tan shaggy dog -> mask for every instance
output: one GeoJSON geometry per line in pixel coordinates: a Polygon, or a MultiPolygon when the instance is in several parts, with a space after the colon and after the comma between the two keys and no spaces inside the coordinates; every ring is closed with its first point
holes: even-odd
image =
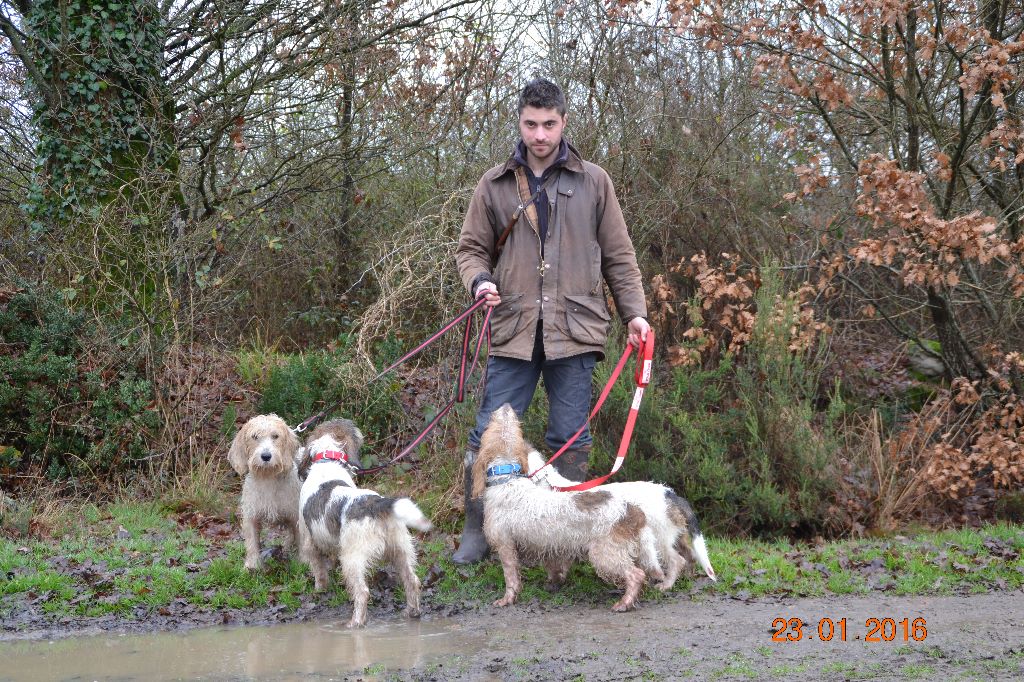
{"type": "Polygon", "coordinates": [[[244,566],[249,571],[262,568],[260,532],[268,524],[282,527],[286,530],[285,549],[290,550],[295,546],[298,531],[300,482],[297,473],[296,460],[300,450],[300,443],[284,421],[275,414],[253,416],[237,433],[228,452],[229,462],[238,474],[244,478],[240,504],[241,530],[245,543],[246,554],[244,566]]]}
{"type": "Polygon", "coordinates": [[[506,404],[494,412],[481,438],[481,447],[473,468],[473,496],[484,498],[484,532],[489,544],[501,560],[505,581],[505,595],[494,603],[497,607],[513,604],[522,588],[519,566],[521,553],[528,561],[544,564],[552,581],[558,582],[571,561],[587,558],[602,579],[625,588],[625,593],[613,607],[614,612],[633,609],[646,573],[636,565],[641,533],[646,523],[644,512],[637,506],[604,491],[558,492],[535,485],[527,476],[529,447],[523,438],[518,418],[510,405],[506,404]]]}

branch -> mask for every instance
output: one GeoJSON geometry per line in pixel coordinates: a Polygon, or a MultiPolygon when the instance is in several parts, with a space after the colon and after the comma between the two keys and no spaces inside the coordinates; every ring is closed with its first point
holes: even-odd
{"type": "Polygon", "coordinates": [[[858,166],[841,135],[834,125],[827,111],[822,104],[820,98],[815,94],[812,98],[808,98],[812,104],[826,123],[834,138],[839,145],[847,161],[855,174],[858,172],[858,166]]]}
{"type": "Polygon", "coordinates": [[[836,273],[836,277],[856,288],[866,300],[874,300],[880,304],[876,309],[882,316],[885,321],[896,334],[905,340],[917,346],[924,353],[936,359],[942,360],[942,356],[934,351],[921,341],[917,335],[900,327],[895,320],[890,317],[881,306],[881,303],[853,279],[841,273],[836,273]]]}
{"type": "MultiPolygon", "coordinates": [[[[11,43],[12,50],[22,63],[32,80],[36,85],[48,108],[52,109],[56,108],[58,101],[57,93],[45,80],[30,52],[22,41],[24,35],[7,15],[0,12],[0,29],[11,43]]],[[[22,11],[27,11],[29,7],[28,0],[24,0],[19,4],[25,7],[22,11]]]]}

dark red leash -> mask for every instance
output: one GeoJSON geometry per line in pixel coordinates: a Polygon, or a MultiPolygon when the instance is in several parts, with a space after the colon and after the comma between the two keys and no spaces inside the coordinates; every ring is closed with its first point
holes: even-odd
{"type": "MultiPolygon", "coordinates": [[[[385,464],[365,469],[357,469],[356,473],[361,474],[374,473],[382,470],[402,459],[423,442],[426,438],[455,404],[463,402],[465,395],[465,386],[467,378],[472,374],[477,364],[484,337],[488,337],[488,346],[490,342],[489,321],[493,308],[488,308],[485,314],[481,329],[477,338],[472,360],[467,371],[467,362],[469,346],[471,335],[471,319],[467,319],[463,340],[463,345],[458,384],[455,397],[440,410],[419,435],[393,458],[385,464]]],[[[388,368],[389,370],[428,345],[453,326],[454,322],[444,328],[415,350],[388,368]]],[[[466,313],[474,312],[485,300],[482,296],[466,313]]],[[[462,315],[456,320],[461,322],[462,315]]]]}
{"type": "MultiPolygon", "coordinates": [[[[422,351],[462,321],[467,320],[467,324],[463,346],[462,364],[460,371],[458,402],[462,402],[463,392],[463,386],[466,374],[464,371],[470,330],[470,318],[486,301],[481,296],[477,301],[415,348],[404,355],[368,381],[366,385],[370,385],[407,360],[422,351]]],[[[344,401],[340,400],[291,429],[295,433],[300,434],[319,421],[325,416],[336,409],[344,401]]],[[[486,330],[490,315],[490,309],[486,315],[483,328],[486,330]]],[[[476,350],[479,352],[479,342],[476,350]]]]}

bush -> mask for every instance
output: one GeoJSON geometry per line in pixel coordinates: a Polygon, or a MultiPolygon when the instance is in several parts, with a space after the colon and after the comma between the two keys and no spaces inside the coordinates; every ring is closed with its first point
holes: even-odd
{"type": "MultiPolygon", "coordinates": [[[[379,458],[382,441],[395,439],[395,435],[420,427],[419,422],[408,424],[419,415],[409,413],[397,396],[404,385],[400,380],[402,368],[368,386],[365,368],[355,362],[352,337],[342,336],[334,349],[285,356],[268,368],[260,389],[262,396],[258,407],[261,413],[274,412],[291,425],[298,424],[329,406],[335,406],[323,419],[342,417],[353,420],[367,436],[367,445],[364,449],[363,465],[373,465],[379,458]]],[[[398,358],[391,342],[382,347],[382,363],[398,358]]]]}
{"type": "MultiPolygon", "coordinates": [[[[646,392],[624,469],[616,480],[654,480],[668,484],[690,500],[704,526],[715,531],[747,533],[765,537],[778,535],[803,536],[834,532],[828,508],[836,493],[836,474],[830,469],[832,453],[837,452],[830,415],[814,411],[819,380],[812,354],[790,350],[790,330],[797,310],[779,314],[777,277],[768,271],[757,297],[757,317],[752,326],[750,340],[739,353],[726,352],[711,364],[656,365],[653,382],[646,392]]],[[[601,413],[595,433],[596,474],[609,471],[633,396],[633,382],[621,378],[601,413]]],[[[606,361],[596,379],[602,386],[612,365],[606,361]]],[[[830,410],[843,408],[836,400],[830,410]]]]}
{"type": "Polygon", "coordinates": [[[104,337],[82,315],[71,310],[60,296],[50,291],[28,289],[12,294],[5,305],[0,305],[0,338],[6,340],[0,351],[0,373],[6,380],[0,387],[0,430],[6,441],[0,444],[0,477],[6,479],[30,472],[42,474],[51,479],[71,480],[88,474],[92,479],[125,473],[148,454],[148,436],[159,420],[150,406],[153,396],[151,386],[134,368],[121,362],[119,349],[95,339],[104,337]]]}

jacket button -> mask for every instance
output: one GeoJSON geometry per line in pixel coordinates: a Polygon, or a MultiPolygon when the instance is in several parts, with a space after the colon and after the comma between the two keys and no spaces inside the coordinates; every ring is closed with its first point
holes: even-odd
{"type": "Polygon", "coordinates": [[[578,308],[576,307],[574,307],[573,310],[574,312],[578,312],[578,308]]]}
{"type": "Polygon", "coordinates": [[[538,299],[537,301],[536,299],[536,303],[540,304],[538,303],[542,302],[538,299]]]}
{"type": "Polygon", "coordinates": [[[545,301],[549,301],[549,297],[548,296],[544,296],[543,299],[545,301]]]}

